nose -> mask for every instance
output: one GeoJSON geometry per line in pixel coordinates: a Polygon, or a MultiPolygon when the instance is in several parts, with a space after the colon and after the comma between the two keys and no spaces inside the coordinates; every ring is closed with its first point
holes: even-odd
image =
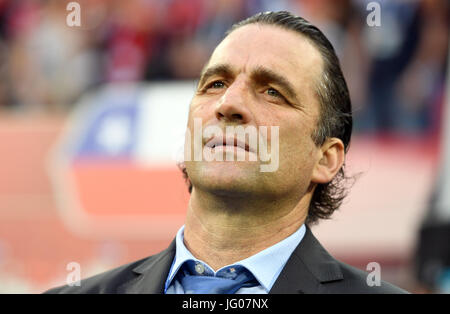
{"type": "Polygon", "coordinates": [[[236,80],[227,89],[223,95],[218,101],[215,108],[215,112],[216,118],[220,121],[231,123],[242,124],[247,124],[251,119],[251,112],[249,108],[250,99],[249,90],[242,81],[240,82],[236,80]]]}

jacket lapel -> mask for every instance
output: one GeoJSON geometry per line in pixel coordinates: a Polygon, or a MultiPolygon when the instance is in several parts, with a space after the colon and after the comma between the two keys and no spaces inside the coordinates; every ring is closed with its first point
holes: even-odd
{"type": "Polygon", "coordinates": [[[175,255],[175,240],[173,240],[167,249],[149,258],[137,267],[132,270],[139,276],[127,282],[118,288],[118,293],[137,293],[160,294],[164,293],[164,288],[167,277],[175,255]]]}
{"type": "MultiPolygon", "coordinates": [[[[277,294],[313,293],[324,292],[325,287],[324,284],[333,281],[343,280],[343,276],[338,262],[325,250],[314,236],[307,225],[305,236],[290,257],[275,283],[269,293],[277,294]]],[[[147,259],[132,271],[139,276],[118,287],[118,293],[139,293],[160,294],[164,292],[164,286],[175,255],[175,241],[174,239],[167,249],[147,259]]]]}
{"type": "Polygon", "coordinates": [[[314,236],[307,225],[305,236],[292,254],[269,293],[274,294],[312,293],[323,292],[325,283],[344,279],[338,262],[325,250],[314,236]]]}

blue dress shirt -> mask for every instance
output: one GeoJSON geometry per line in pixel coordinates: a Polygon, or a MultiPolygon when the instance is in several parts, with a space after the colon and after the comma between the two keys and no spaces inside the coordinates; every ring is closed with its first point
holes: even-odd
{"type": "Polygon", "coordinates": [[[184,244],[184,225],[178,230],[176,237],[176,252],[165,286],[165,294],[184,294],[183,287],[176,277],[177,274],[183,264],[192,269],[200,275],[223,276],[221,277],[232,278],[237,269],[244,267],[250,271],[255,277],[260,285],[252,287],[242,287],[235,294],[267,294],[270,290],[281,272],[290,256],[294,250],[299,244],[303,238],[306,231],[304,223],[298,230],[288,237],[280,242],[252,256],[231,265],[224,266],[216,272],[208,265],[204,262],[194,257],[184,244]]]}

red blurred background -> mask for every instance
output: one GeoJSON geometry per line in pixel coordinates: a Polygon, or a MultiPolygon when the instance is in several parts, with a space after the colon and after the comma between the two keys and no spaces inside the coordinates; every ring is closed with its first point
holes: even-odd
{"type": "MultiPolygon", "coordinates": [[[[449,41],[449,1],[374,1],[381,4],[381,26],[367,25],[368,1],[350,0],[328,1],[190,0],[77,1],[81,9],[81,27],[69,27],[66,23],[68,1],[0,0],[0,293],[36,293],[65,283],[68,262],[80,263],[83,278],[160,251],[168,245],[183,222],[188,195],[183,178],[165,149],[158,158],[152,150],[129,159],[106,154],[89,164],[63,157],[65,150],[89,123],[86,119],[95,115],[96,100],[85,101],[87,96],[101,94],[105,86],[142,85],[144,93],[153,86],[169,86],[165,96],[153,91],[136,102],[154,104],[182,100],[181,106],[189,104],[189,90],[211,52],[232,24],[257,12],[286,9],[305,17],[322,29],[336,48],[348,83],[354,108],[355,130],[347,162],[351,174],[361,173],[342,209],[331,220],[320,223],[313,231],[321,241],[337,258],[363,269],[371,262],[379,262],[382,268],[382,278],[413,292],[432,292],[416,277],[415,256],[419,228],[427,211],[442,158],[443,136],[443,110],[450,103],[445,100],[446,72],[449,41]],[[172,82],[180,82],[188,92],[181,92],[172,82]],[[150,159],[150,164],[139,159],[142,154],[150,159]]],[[[167,129],[183,122],[182,113],[160,107],[161,118],[148,121],[167,129]]]]}

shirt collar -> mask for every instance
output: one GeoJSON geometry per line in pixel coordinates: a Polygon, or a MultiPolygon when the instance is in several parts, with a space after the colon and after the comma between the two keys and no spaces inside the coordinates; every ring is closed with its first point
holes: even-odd
{"type": "Polygon", "coordinates": [[[173,279],[184,262],[191,260],[196,261],[200,261],[193,256],[184,244],[184,224],[178,231],[176,237],[176,250],[175,257],[172,264],[166,283],[165,287],[166,291],[173,279]]]}
{"type": "MultiPolygon", "coordinates": [[[[272,246],[252,256],[231,265],[227,265],[217,271],[216,273],[225,268],[235,265],[240,265],[246,267],[255,277],[268,293],[269,292],[285,265],[291,254],[299,244],[303,238],[306,231],[304,223],[298,230],[288,237],[272,246]]],[[[173,279],[178,272],[183,263],[190,260],[200,262],[208,266],[206,263],[194,257],[184,244],[184,224],[177,233],[176,240],[176,254],[167,279],[165,288],[167,289],[170,285],[173,279]]]]}

